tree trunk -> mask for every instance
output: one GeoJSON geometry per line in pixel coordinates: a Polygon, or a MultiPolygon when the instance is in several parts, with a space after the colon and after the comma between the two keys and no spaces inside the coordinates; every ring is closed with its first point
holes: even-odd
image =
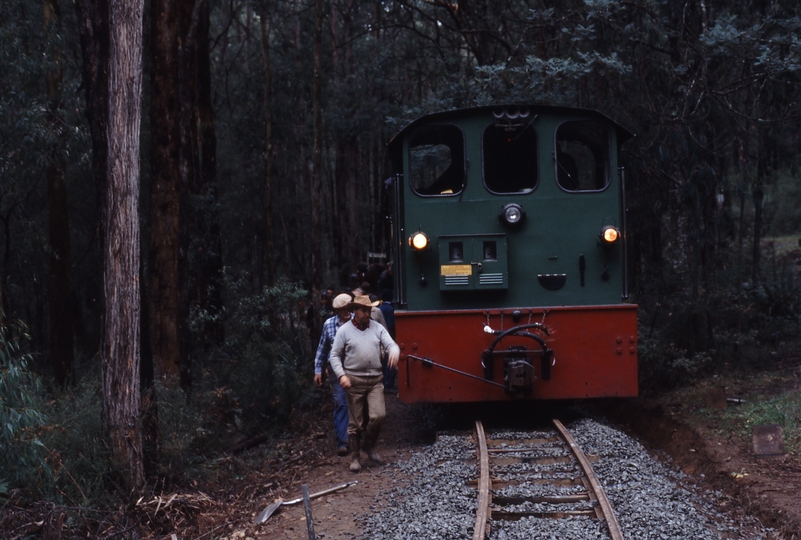
{"type": "MultiPolygon", "coordinates": [[[[321,241],[321,220],[320,216],[321,206],[321,183],[322,145],[322,91],[321,72],[323,5],[322,0],[315,1],[314,61],[313,100],[314,136],[312,163],[312,177],[311,244],[312,266],[312,300],[317,320],[319,317],[322,268],[321,241]]],[[[315,320],[315,326],[319,329],[321,321],[315,320]]]]}
{"type": "MultiPolygon", "coordinates": [[[[108,152],[106,126],[108,119],[108,44],[109,38],[108,17],[109,11],[108,0],[76,0],[75,4],[79,26],[81,50],[82,85],[85,93],[85,113],[88,123],[92,149],[92,170],[99,208],[97,225],[94,230],[99,231],[97,241],[102,246],[102,211],[108,166],[108,152]]],[[[94,282],[91,287],[101,299],[96,309],[101,313],[103,309],[102,284],[94,282]]],[[[80,341],[85,343],[89,341],[84,333],[86,327],[79,324],[76,329],[84,335],[80,341]]],[[[81,315],[78,320],[84,320],[81,315]]]]}
{"type": "MultiPolygon", "coordinates": [[[[208,220],[197,217],[198,227],[205,233],[199,236],[205,241],[200,255],[202,262],[196,273],[198,303],[216,314],[222,313],[222,277],[223,273],[221,232],[217,204],[218,198],[216,157],[217,141],[212,103],[211,80],[211,68],[209,39],[210,9],[208,0],[202,0],[196,34],[197,96],[198,142],[197,147],[201,149],[199,164],[201,181],[200,192],[204,197],[209,214],[208,220]]],[[[224,326],[221,321],[207,322],[203,334],[217,346],[225,340],[224,326]]]]}
{"type": "Polygon", "coordinates": [[[763,217],[764,183],[766,163],[764,137],[758,135],[758,149],[755,184],[752,187],[752,196],[754,208],[753,243],[752,244],[752,280],[755,284],[760,280],[761,272],[761,246],[763,217]]]}
{"type": "Polygon", "coordinates": [[[139,364],[140,360],[140,290],[139,286],[140,242],[138,202],[139,188],[139,151],[142,67],[142,26],[143,0],[110,0],[109,10],[108,115],[108,183],[104,194],[103,223],[103,245],[105,309],[101,351],[104,425],[109,435],[114,466],[121,473],[127,486],[138,492],[144,485],[140,412],[139,364]]]}
{"type": "Polygon", "coordinates": [[[62,55],[57,36],[61,28],[61,16],[59,0],[44,0],[44,22],[48,53],[51,61],[45,77],[48,101],[48,114],[51,142],[46,169],[48,187],[49,233],[51,251],[50,264],[50,326],[52,365],[55,381],[61,388],[65,385],[72,372],[74,358],[73,341],[71,254],[69,219],[63,153],[63,129],[64,123],[61,107],[62,55]]]}
{"type": "Polygon", "coordinates": [[[9,271],[10,249],[11,238],[9,221],[5,217],[0,216],[3,226],[3,232],[5,248],[3,252],[2,264],[0,264],[0,291],[0,327],[5,323],[5,297],[3,293],[5,285],[5,281],[4,276],[7,276],[9,271]]]}
{"type": "Polygon", "coordinates": [[[92,142],[92,164],[96,188],[100,201],[105,190],[108,167],[108,151],[106,127],[108,119],[109,96],[108,91],[108,74],[107,70],[109,49],[109,0],[76,0],[75,4],[78,13],[82,58],[82,83],[86,96],[86,115],[88,120],[92,142]]]}
{"type": "Polygon", "coordinates": [[[264,72],[265,79],[264,86],[265,135],[265,211],[267,284],[271,287],[275,284],[276,261],[273,210],[273,168],[274,162],[272,132],[271,85],[270,40],[270,27],[266,3],[262,1],[260,14],[264,72]]]}
{"type": "Polygon", "coordinates": [[[180,23],[179,0],[153,0],[151,17],[151,76],[150,221],[148,266],[149,272],[148,288],[150,344],[157,375],[161,377],[176,377],[179,373],[182,356],[179,344],[179,277],[180,217],[183,186],[181,176],[181,106],[179,94],[179,41],[180,23]]]}
{"type": "Polygon", "coordinates": [[[189,260],[190,238],[198,236],[200,231],[196,222],[197,214],[191,206],[189,196],[200,193],[202,183],[199,173],[200,168],[198,147],[197,88],[197,34],[203,0],[178,0],[179,15],[178,64],[178,91],[180,107],[180,158],[179,162],[180,176],[179,229],[177,284],[177,348],[179,356],[179,371],[181,386],[187,391],[191,388],[192,378],[189,350],[189,260]]]}
{"type": "Polygon", "coordinates": [[[744,243],[746,232],[745,210],[746,196],[745,186],[749,185],[750,181],[749,143],[747,132],[744,137],[739,140],[739,163],[741,171],[742,183],[743,187],[738,189],[739,200],[740,204],[739,215],[739,222],[737,242],[738,291],[744,277],[744,265],[743,261],[744,243]]]}

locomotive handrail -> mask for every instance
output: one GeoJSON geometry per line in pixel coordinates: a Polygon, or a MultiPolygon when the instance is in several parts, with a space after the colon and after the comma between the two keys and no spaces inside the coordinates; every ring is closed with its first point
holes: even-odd
{"type": "Polygon", "coordinates": [[[628,287],[628,258],[627,245],[628,243],[626,213],[627,215],[625,189],[626,172],[624,167],[619,167],[620,185],[620,202],[623,239],[622,247],[623,253],[622,276],[623,286],[622,299],[624,302],[628,301],[629,296],[628,287]]]}
{"type": "MultiPolygon", "coordinates": [[[[530,328],[536,328],[541,330],[548,334],[547,328],[540,323],[531,323],[529,324],[516,326],[504,331],[497,331],[493,330],[487,333],[497,334],[497,336],[488,348],[487,351],[492,352],[499,342],[509,335],[517,335],[531,338],[538,342],[545,353],[549,350],[544,340],[540,336],[527,332],[520,332],[523,330],[530,328]]],[[[485,331],[489,327],[485,325],[485,331]]]]}

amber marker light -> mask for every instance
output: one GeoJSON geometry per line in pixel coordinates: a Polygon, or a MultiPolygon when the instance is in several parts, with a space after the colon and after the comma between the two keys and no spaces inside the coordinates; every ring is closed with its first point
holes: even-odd
{"type": "Polygon", "coordinates": [[[621,236],[620,232],[616,227],[612,226],[605,226],[602,230],[600,234],[601,239],[605,245],[612,245],[618,242],[621,236]]]}
{"type": "Polygon", "coordinates": [[[429,246],[429,240],[427,236],[422,232],[416,232],[410,236],[408,241],[410,248],[416,251],[421,251],[425,249],[429,246]]]}

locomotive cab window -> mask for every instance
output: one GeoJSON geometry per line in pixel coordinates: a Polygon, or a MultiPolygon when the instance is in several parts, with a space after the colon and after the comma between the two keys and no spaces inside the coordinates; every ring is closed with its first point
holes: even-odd
{"type": "Polygon", "coordinates": [[[460,193],[464,187],[465,177],[464,138],[460,129],[452,125],[425,126],[417,130],[411,137],[409,149],[410,185],[414,192],[422,196],[449,195],[460,193]]]}
{"type": "Polygon", "coordinates": [[[605,189],[609,182],[609,135],[607,127],[598,122],[586,121],[569,121],[560,125],[556,131],[555,150],[555,161],[557,182],[562,189],[569,191],[599,191],[605,189]]]}
{"type": "Polygon", "coordinates": [[[483,154],[484,182],[488,190],[495,193],[527,193],[533,191],[537,183],[537,144],[535,131],[527,126],[510,131],[503,126],[491,125],[485,129],[483,137],[483,154]]]}

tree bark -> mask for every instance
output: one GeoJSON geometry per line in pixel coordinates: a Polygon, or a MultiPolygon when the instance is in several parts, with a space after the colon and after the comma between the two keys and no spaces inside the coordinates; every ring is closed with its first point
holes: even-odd
{"type": "MultiPolygon", "coordinates": [[[[94,230],[99,231],[97,241],[102,246],[103,240],[102,219],[104,194],[108,167],[108,154],[106,126],[108,121],[108,46],[109,36],[108,19],[109,11],[108,0],[75,0],[79,28],[81,49],[81,65],[82,85],[85,95],[85,113],[88,123],[92,149],[92,170],[99,209],[98,216],[98,223],[94,230]]],[[[103,305],[102,290],[97,290],[100,300],[98,308],[102,313],[103,305]]],[[[79,324],[78,331],[82,333],[83,329],[79,324]]]]}
{"type": "Polygon", "coordinates": [[[78,13],[82,58],[82,83],[86,96],[86,114],[89,125],[92,142],[92,163],[97,195],[104,193],[108,166],[108,155],[106,126],[108,119],[108,74],[107,70],[109,49],[109,7],[108,0],[76,0],[75,4],[78,13]]]}
{"type": "Polygon", "coordinates": [[[312,163],[312,207],[311,214],[312,296],[312,301],[316,315],[315,326],[320,329],[321,322],[319,314],[320,310],[320,296],[322,273],[321,236],[321,203],[320,199],[321,193],[322,137],[322,88],[321,75],[323,4],[322,0],[315,0],[315,7],[313,99],[314,137],[312,163]]]}
{"type": "Polygon", "coordinates": [[[179,0],[154,0],[151,5],[151,76],[150,221],[148,265],[149,272],[148,291],[150,345],[158,377],[167,378],[178,376],[182,358],[179,342],[179,260],[181,228],[180,220],[182,193],[185,189],[181,173],[181,106],[179,92],[180,51],[179,46],[180,21],[179,0]]]}
{"type": "MultiPolygon", "coordinates": [[[[222,253],[222,243],[219,216],[217,209],[218,198],[216,156],[217,140],[212,102],[211,81],[211,66],[209,41],[210,9],[208,0],[202,0],[196,35],[196,54],[197,102],[196,115],[198,122],[198,134],[199,140],[197,147],[201,150],[199,162],[201,183],[200,192],[206,202],[208,218],[202,214],[197,217],[198,228],[204,233],[198,236],[203,240],[199,257],[202,262],[196,273],[197,292],[196,301],[215,314],[222,313],[222,278],[223,274],[222,253]]],[[[225,338],[224,324],[219,320],[215,322],[208,322],[204,329],[204,336],[215,345],[221,344],[225,338]]]]}
{"type": "Polygon", "coordinates": [[[742,188],[738,189],[738,193],[740,205],[739,212],[739,221],[737,243],[738,291],[741,286],[742,281],[744,277],[745,266],[743,262],[744,242],[746,234],[745,209],[746,197],[745,189],[750,183],[749,137],[747,132],[738,141],[740,174],[742,178],[742,188]]]}
{"type": "Polygon", "coordinates": [[[143,0],[109,0],[108,113],[108,182],[104,193],[103,222],[103,246],[105,307],[101,349],[104,426],[110,438],[112,459],[128,488],[140,491],[144,485],[140,409],[139,364],[140,360],[140,289],[139,285],[140,243],[138,198],[139,194],[139,151],[142,69],[142,30],[143,0]]]}
{"type": "Polygon", "coordinates": [[[267,285],[271,287],[275,284],[276,261],[273,210],[273,166],[274,162],[272,132],[271,85],[270,40],[270,27],[266,2],[261,2],[260,25],[262,42],[264,74],[265,78],[264,87],[265,133],[265,211],[267,285]]]}
{"type": "Polygon", "coordinates": [[[9,272],[10,250],[11,237],[9,220],[4,216],[0,216],[3,226],[4,246],[2,262],[0,265],[0,289],[0,327],[5,323],[5,303],[6,299],[3,293],[5,285],[5,281],[4,276],[7,276],[9,272]]]}
{"type": "Polygon", "coordinates": [[[756,176],[754,184],[752,187],[752,197],[754,208],[754,217],[752,251],[752,281],[755,283],[759,282],[761,275],[761,246],[763,222],[764,182],[766,174],[766,154],[764,141],[764,137],[760,133],[757,137],[758,143],[758,151],[756,167],[756,176]]]}
{"type": "Polygon", "coordinates": [[[50,328],[53,374],[57,384],[63,388],[71,374],[74,360],[73,339],[71,252],[69,219],[63,150],[64,138],[63,129],[64,123],[61,100],[62,52],[57,37],[61,27],[60,0],[44,0],[44,24],[50,65],[45,77],[48,101],[48,117],[51,141],[46,169],[48,188],[49,234],[51,251],[50,262],[50,328]]]}

